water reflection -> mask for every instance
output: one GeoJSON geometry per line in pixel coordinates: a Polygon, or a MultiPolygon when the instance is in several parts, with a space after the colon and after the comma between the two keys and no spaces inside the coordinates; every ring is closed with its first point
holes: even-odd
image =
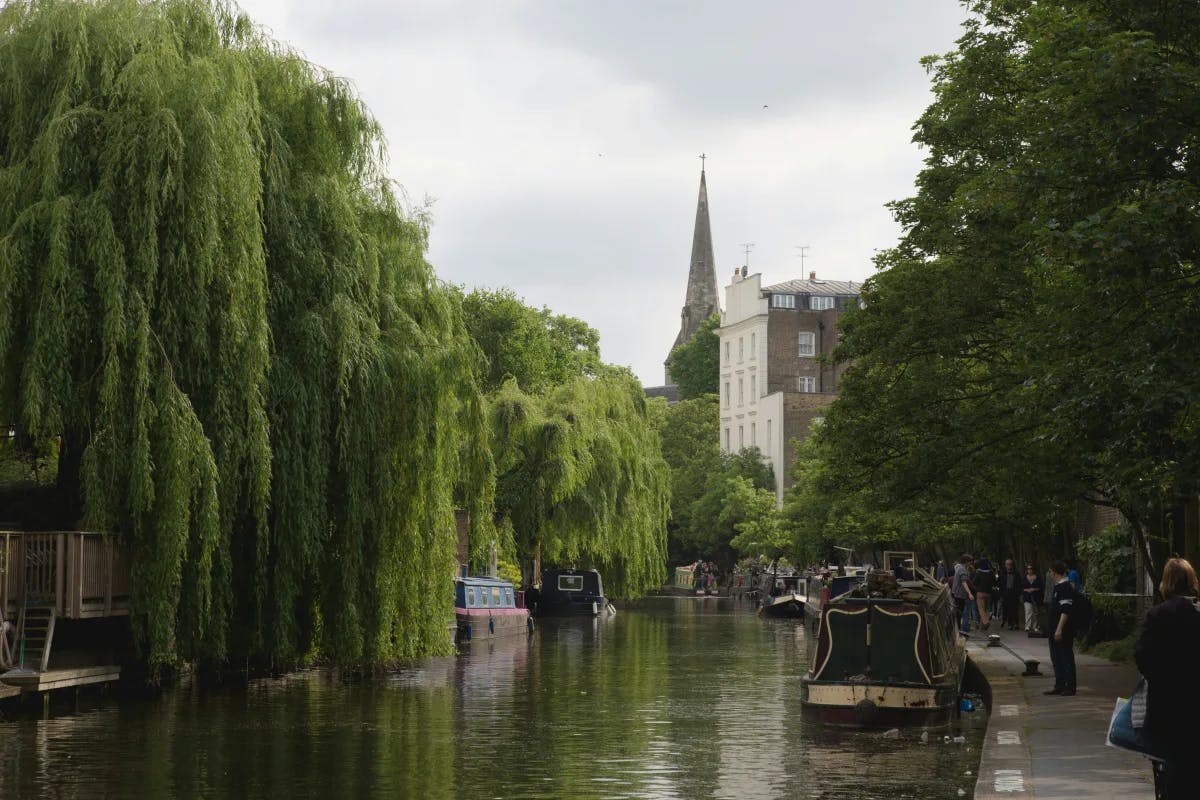
{"type": "MultiPolygon", "coordinates": [[[[348,682],[327,671],[313,671],[216,692],[176,690],[157,700],[101,701],[95,708],[46,720],[20,719],[0,724],[0,797],[488,798],[904,798],[958,798],[960,788],[970,792],[977,751],[960,745],[920,744],[917,732],[888,740],[877,735],[806,730],[800,717],[799,676],[807,666],[809,643],[802,625],[788,621],[764,621],[729,601],[679,599],[651,602],[607,620],[546,620],[533,636],[478,642],[458,658],[426,661],[374,680],[348,682]]],[[[968,747],[977,747],[980,733],[974,730],[968,747]]]]}

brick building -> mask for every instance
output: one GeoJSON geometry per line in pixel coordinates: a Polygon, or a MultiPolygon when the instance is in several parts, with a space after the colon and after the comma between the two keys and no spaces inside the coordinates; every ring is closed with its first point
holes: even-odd
{"type": "Polygon", "coordinates": [[[756,445],[775,471],[777,501],[782,502],[783,491],[791,484],[790,467],[795,455],[791,442],[805,437],[813,424],[837,395],[839,367],[818,357],[831,355],[837,342],[836,321],[842,310],[855,305],[862,285],[852,282],[818,280],[813,272],[807,280],[792,280],[762,288],[760,274],[746,275],[744,267],[726,288],[726,301],[720,329],[720,444],[724,452],[734,452],[756,445]]]}

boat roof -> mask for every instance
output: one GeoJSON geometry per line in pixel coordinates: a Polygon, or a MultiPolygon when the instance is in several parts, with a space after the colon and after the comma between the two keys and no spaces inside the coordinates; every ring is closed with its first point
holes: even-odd
{"type": "Polygon", "coordinates": [[[456,577],[455,582],[470,586],[484,586],[491,587],[495,586],[512,588],[514,583],[497,577],[479,576],[471,577],[456,577]]]}

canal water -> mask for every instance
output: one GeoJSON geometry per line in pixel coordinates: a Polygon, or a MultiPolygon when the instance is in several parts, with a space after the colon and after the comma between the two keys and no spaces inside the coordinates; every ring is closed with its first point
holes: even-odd
{"type": "Polygon", "coordinates": [[[808,666],[811,640],[801,622],[761,620],[748,608],[726,599],[652,598],[607,620],[544,620],[533,635],[493,643],[477,642],[458,658],[426,661],[381,678],[350,681],[316,670],[214,691],[174,689],[155,699],[105,698],[88,701],[77,711],[55,710],[48,719],[18,717],[0,723],[0,797],[5,798],[507,798],[747,798],[946,799],[972,796],[984,721],[982,713],[964,714],[956,728],[929,734],[923,742],[919,731],[901,731],[898,738],[805,725],[801,715],[799,677],[808,666]],[[965,743],[943,740],[961,733],[965,743]]]}

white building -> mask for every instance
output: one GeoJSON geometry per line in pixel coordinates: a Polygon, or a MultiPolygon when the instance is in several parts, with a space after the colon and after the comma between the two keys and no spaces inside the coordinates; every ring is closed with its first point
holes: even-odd
{"type": "Polygon", "coordinates": [[[744,275],[744,267],[725,289],[725,308],[718,334],[720,342],[720,444],[723,452],[736,452],[756,445],[775,472],[777,502],[782,503],[783,492],[791,484],[790,467],[794,458],[793,440],[804,438],[813,423],[836,396],[838,369],[819,357],[831,355],[837,339],[836,320],[841,311],[855,304],[862,285],[851,282],[817,280],[814,272],[810,278],[761,287],[761,274],[744,275]]]}

